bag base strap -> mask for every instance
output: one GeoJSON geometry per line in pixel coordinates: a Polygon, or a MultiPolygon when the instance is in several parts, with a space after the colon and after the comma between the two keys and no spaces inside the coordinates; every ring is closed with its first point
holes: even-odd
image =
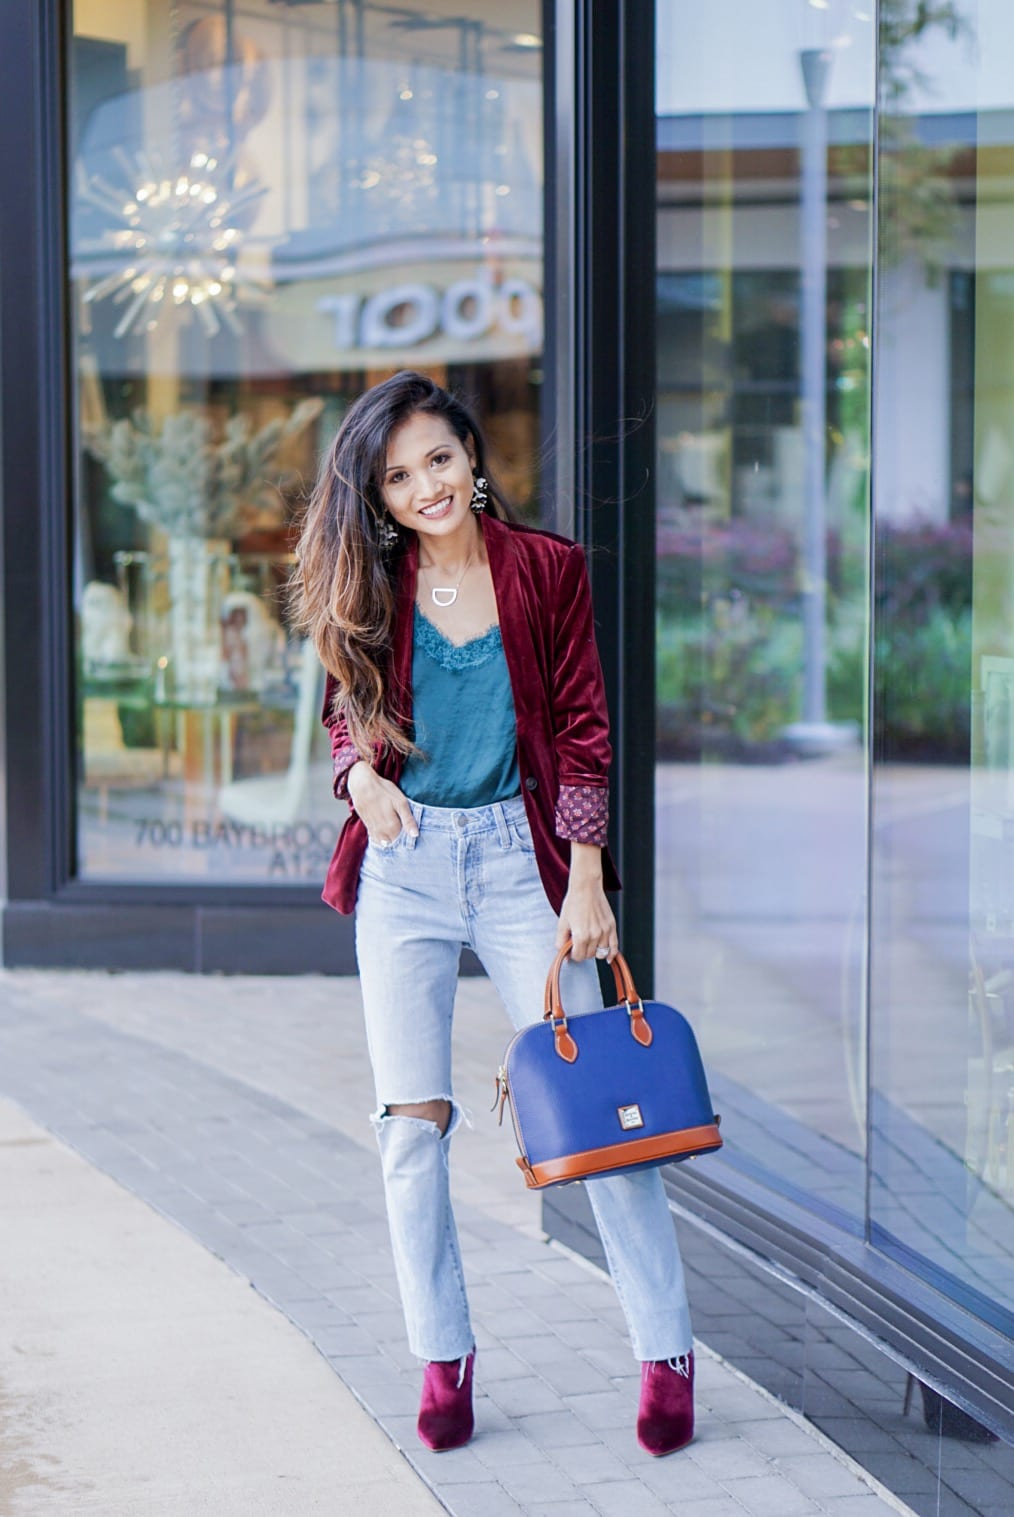
{"type": "Polygon", "coordinates": [[[519,1158],[515,1161],[523,1173],[528,1188],[535,1189],[561,1182],[590,1178],[634,1165],[687,1157],[720,1148],[723,1142],[717,1122],[627,1141],[531,1164],[526,1158],[519,1158]]]}

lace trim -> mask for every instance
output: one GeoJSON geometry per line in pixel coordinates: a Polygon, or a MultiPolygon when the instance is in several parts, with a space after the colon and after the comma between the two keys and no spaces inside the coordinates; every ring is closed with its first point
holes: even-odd
{"type": "Polygon", "coordinates": [[[445,670],[456,671],[478,667],[488,662],[502,651],[502,640],[499,626],[495,624],[484,633],[461,644],[455,644],[433,623],[422,612],[416,604],[414,620],[414,635],[417,646],[445,670]]]}

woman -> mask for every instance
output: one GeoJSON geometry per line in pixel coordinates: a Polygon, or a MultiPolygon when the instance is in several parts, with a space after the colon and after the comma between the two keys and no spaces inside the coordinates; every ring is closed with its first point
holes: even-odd
{"type": "MultiPolygon", "coordinates": [[[[514,524],[487,476],[482,438],[468,410],[427,377],[406,371],[375,387],[350,407],[322,468],[301,538],[297,587],[301,618],[328,672],[323,721],[331,728],[335,794],[352,807],[328,874],[323,898],[341,912],[356,911],[356,945],[377,1103],[375,1116],[394,1257],[410,1347],[425,1363],[418,1433],[431,1450],[457,1448],[471,1438],[474,1344],[448,1185],[449,1145],[461,1118],[451,1087],[451,1021],[461,946],[467,943],[479,956],[516,1027],[539,1018],[548,963],[569,934],[574,946],[563,978],[565,1003],[574,1013],[601,1006],[595,959],[615,956],[618,934],[604,890],[619,886],[606,848],[608,723],[583,551],[558,536],[514,524]]],[[[653,1455],[681,1448],[693,1437],[692,1338],[680,1256],[657,1169],[586,1183],[642,1376],[637,1436],[653,1455]]]]}

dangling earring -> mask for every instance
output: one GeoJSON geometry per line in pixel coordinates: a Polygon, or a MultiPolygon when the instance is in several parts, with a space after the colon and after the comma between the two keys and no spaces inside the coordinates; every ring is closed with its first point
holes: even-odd
{"type": "Polygon", "coordinates": [[[397,530],[389,515],[385,512],[380,521],[378,527],[379,540],[382,551],[390,551],[398,541],[399,535],[397,530]]]}
{"type": "Polygon", "coordinates": [[[486,509],[488,494],[488,482],[483,476],[474,476],[474,491],[470,506],[472,511],[479,514],[486,509]]]}

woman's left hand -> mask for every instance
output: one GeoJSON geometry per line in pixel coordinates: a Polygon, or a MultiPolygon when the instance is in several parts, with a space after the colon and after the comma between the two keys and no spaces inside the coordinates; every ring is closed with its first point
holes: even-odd
{"type": "Polygon", "coordinates": [[[602,885],[601,850],[590,845],[571,843],[572,860],[568,889],[561,907],[555,947],[560,948],[570,935],[572,941],[571,957],[575,962],[599,956],[611,962],[619,948],[616,921],[602,885]]]}

